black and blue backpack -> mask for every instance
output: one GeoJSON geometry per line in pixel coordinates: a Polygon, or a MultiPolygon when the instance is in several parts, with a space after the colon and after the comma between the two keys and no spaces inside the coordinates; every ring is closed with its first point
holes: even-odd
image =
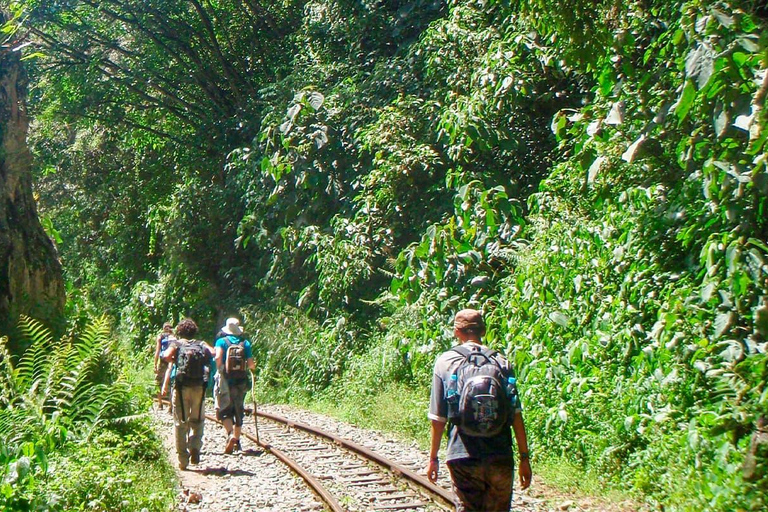
{"type": "Polygon", "coordinates": [[[463,357],[450,379],[456,390],[449,389],[448,403],[449,407],[448,420],[466,435],[477,437],[494,437],[510,426],[518,398],[514,377],[502,367],[497,358],[498,352],[484,347],[478,350],[462,346],[451,348],[463,357]]]}

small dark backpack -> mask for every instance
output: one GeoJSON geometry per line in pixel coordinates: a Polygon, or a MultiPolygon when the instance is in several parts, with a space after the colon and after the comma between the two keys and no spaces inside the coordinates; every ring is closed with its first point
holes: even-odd
{"type": "MultiPolygon", "coordinates": [[[[458,346],[451,349],[464,357],[451,379],[456,387],[455,395],[448,397],[449,407],[449,420],[467,435],[475,437],[491,437],[497,435],[511,424],[512,400],[516,400],[517,396],[509,396],[508,386],[515,386],[508,380],[510,376],[505,372],[495,357],[498,353],[490,349],[472,350],[463,346],[458,346]]],[[[449,395],[454,390],[449,389],[449,395]]]]}
{"type": "Polygon", "coordinates": [[[204,385],[207,383],[209,371],[210,354],[200,341],[194,340],[189,341],[178,344],[178,352],[176,362],[177,367],[175,381],[177,386],[204,385]]]}
{"type": "Polygon", "coordinates": [[[225,372],[228,379],[242,379],[247,377],[246,360],[244,342],[239,338],[232,336],[228,336],[224,338],[227,345],[226,353],[225,372]],[[236,339],[237,341],[233,343],[232,338],[236,339]]]}

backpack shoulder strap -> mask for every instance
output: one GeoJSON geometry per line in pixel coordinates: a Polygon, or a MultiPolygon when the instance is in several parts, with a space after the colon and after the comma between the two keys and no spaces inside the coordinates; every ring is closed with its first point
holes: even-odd
{"type": "Polygon", "coordinates": [[[226,344],[228,349],[230,345],[239,344],[243,341],[242,340],[241,338],[233,335],[226,335],[222,338],[224,339],[226,344]],[[231,341],[233,337],[235,341],[231,341]]]}
{"type": "Polygon", "coordinates": [[[511,367],[508,366],[508,371],[505,370],[500,361],[498,357],[501,354],[496,350],[494,350],[487,347],[484,347],[481,351],[488,359],[498,366],[502,373],[509,373],[511,377],[511,367]]]}
{"type": "Polygon", "coordinates": [[[470,349],[462,345],[458,345],[456,346],[451,348],[450,350],[455,352],[459,354],[466,359],[472,352],[470,349]]]}
{"type": "Polygon", "coordinates": [[[452,348],[451,350],[461,355],[465,360],[469,359],[473,355],[480,355],[486,360],[495,364],[501,369],[502,369],[501,365],[496,357],[499,353],[497,351],[481,345],[480,351],[473,350],[463,345],[459,345],[452,348]]]}

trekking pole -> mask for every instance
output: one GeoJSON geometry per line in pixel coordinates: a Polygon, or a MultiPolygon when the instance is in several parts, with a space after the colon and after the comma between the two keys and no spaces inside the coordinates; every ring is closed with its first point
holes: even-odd
{"type": "Polygon", "coordinates": [[[256,440],[257,444],[260,444],[259,439],[258,427],[258,423],[257,404],[255,396],[255,378],[253,370],[250,370],[251,375],[252,379],[252,387],[251,391],[253,404],[253,409],[254,423],[256,435],[256,440]]]}

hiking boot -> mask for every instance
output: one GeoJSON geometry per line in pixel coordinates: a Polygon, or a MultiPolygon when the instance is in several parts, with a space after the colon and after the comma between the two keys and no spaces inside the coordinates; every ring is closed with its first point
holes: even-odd
{"type": "Polygon", "coordinates": [[[238,443],[238,440],[232,437],[228,439],[228,441],[224,451],[225,454],[232,454],[235,448],[238,443]]]}
{"type": "Polygon", "coordinates": [[[181,471],[185,471],[187,469],[188,465],[188,463],[184,462],[179,462],[179,468],[181,471]]]}
{"type": "Polygon", "coordinates": [[[240,452],[242,452],[241,444],[239,438],[236,443],[235,449],[240,452]]]}
{"type": "Polygon", "coordinates": [[[200,451],[197,449],[190,449],[190,463],[194,465],[195,465],[199,464],[200,460],[200,451]]]}

